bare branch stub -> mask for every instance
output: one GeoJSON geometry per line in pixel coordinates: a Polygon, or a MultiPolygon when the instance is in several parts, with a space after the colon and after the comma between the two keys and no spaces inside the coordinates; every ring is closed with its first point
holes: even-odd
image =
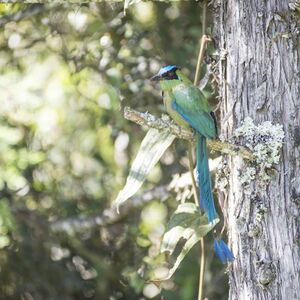
{"type": "MultiPolygon", "coordinates": [[[[159,118],[156,117],[147,112],[143,113],[132,109],[128,107],[124,107],[124,116],[126,119],[136,123],[142,126],[146,126],[150,128],[154,128],[158,130],[164,130],[169,132],[176,136],[177,138],[184,139],[189,141],[194,140],[194,133],[190,130],[184,129],[179,126],[170,120],[169,119],[159,118]]],[[[218,140],[208,140],[207,142],[210,149],[214,151],[217,151],[222,153],[236,156],[240,156],[247,160],[254,161],[254,157],[251,151],[245,147],[218,140]]]]}

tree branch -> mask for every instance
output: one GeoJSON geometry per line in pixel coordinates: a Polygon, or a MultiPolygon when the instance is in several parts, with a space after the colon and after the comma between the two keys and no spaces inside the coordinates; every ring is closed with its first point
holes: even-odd
{"type": "MultiPolygon", "coordinates": [[[[142,126],[153,128],[170,132],[178,138],[187,140],[189,141],[194,140],[194,134],[191,130],[187,130],[182,128],[171,121],[169,117],[165,116],[162,118],[158,118],[154,116],[147,112],[144,113],[136,111],[128,107],[124,107],[124,116],[126,119],[136,123],[142,126]]],[[[253,161],[254,159],[253,153],[245,147],[232,144],[227,142],[223,142],[219,140],[207,140],[208,147],[212,150],[217,151],[222,153],[236,156],[240,156],[248,160],[253,161]]]]}

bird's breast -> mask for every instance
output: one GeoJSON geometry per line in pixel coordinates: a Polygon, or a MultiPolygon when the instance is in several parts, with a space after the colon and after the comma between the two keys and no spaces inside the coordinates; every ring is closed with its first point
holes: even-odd
{"type": "Polygon", "coordinates": [[[187,128],[191,127],[189,125],[181,116],[177,111],[173,109],[172,105],[175,100],[173,95],[171,94],[173,93],[166,93],[164,96],[163,101],[164,99],[164,105],[167,112],[176,123],[180,126],[187,129],[187,128]]]}

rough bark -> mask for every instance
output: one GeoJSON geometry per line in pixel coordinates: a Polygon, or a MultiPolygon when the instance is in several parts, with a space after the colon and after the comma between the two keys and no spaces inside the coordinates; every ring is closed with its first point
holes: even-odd
{"type": "Polygon", "coordinates": [[[226,137],[230,137],[234,131],[248,115],[258,124],[266,120],[284,125],[285,137],[280,164],[276,168],[276,172],[266,189],[261,189],[256,181],[250,184],[251,195],[246,195],[239,181],[239,174],[244,165],[243,159],[229,156],[230,182],[227,193],[227,206],[229,239],[233,249],[236,259],[229,269],[230,287],[229,299],[300,299],[300,222],[299,218],[300,196],[300,104],[299,73],[300,67],[299,52],[299,30],[296,25],[296,18],[290,10],[286,0],[220,0],[214,2],[215,28],[214,37],[222,59],[219,64],[220,86],[220,117],[221,131],[226,137]],[[251,233],[253,228],[258,228],[257,235],[251,233]]]}

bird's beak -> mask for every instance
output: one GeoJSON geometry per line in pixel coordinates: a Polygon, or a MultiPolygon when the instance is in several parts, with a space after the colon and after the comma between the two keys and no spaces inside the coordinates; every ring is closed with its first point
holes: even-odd
{"type": "Polygon", "coordinates": [[[158,81],[162,78],[161,77],[160,75],[156,75],[152,77],[149,79],[152,81],[158,81]]]}

